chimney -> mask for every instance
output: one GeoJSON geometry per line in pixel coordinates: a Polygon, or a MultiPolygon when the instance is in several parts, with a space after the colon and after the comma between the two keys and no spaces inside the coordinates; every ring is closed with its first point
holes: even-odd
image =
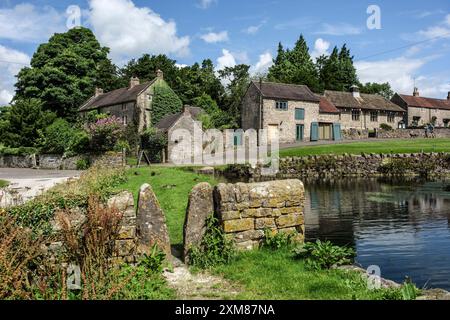
{"type": "Polygon", "coordinates": [[[95,97],[97,97],[103,94],[104,92],[105,91],[101,88],[96,87],[95,92],[95,97]]]}
{"type": "Polygon", "coordinates": [[[162,72],[159,68],[156,72],[156,74],[157,78],[162,80],[164,79],[164,75],[163,70],[162,72]]]}
{"type": "Polygon", "coordinates": [[[360,98],[360,91],[358,86],[354,85],[352,87],[351,85],[350,91],[352,94],[354,98],[360,98]]]}
{"type": "Polygon", "coordinates": [[[184,105],[183,108],[183,114],[189,116],[190,114],[189,108],[190,106],[188,105],[184,105]]]}
{"type": "Polygon", "coordinates": [[[129,87],[130,89],[140,84],[140,81],[138,77],[132,77],[130,81],[130,85],[129,87]]]}
{"type": "Polygon", "coordinates": [[[450,100],[450,90],[448,93],[447,100],[450,100]]]}
{"type": "Polygon", "coordinates": [[[419,97],[420,96],[419,91],[417,87],[414,88],[413,96],[415,97],[419,97]]]}

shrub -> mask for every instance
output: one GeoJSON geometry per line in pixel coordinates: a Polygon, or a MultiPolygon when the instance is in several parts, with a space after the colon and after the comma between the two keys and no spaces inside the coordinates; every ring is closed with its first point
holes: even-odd
{"type": "Polygon", "coordinates": [[[389,124],[382,123],[380,126],[381,129],[387,131],[391,131],[393,130],[392,126],[388,125],[389,124]]]}
{"type": "Polygon", "coordinates": [[[329,269],[333,266],[338,266],[351,263],[355,255],[355,251],[351,248],[344,247],[333,245],[330,241],[322,242],[318,239],[315,243],[307,243],[298,247],[293,250],[294,258],[304,260],[307,267],[313,270],[329,269]]]}
{"type": "Polygon", "coordinates": [[[58,119],[40,133],[41,137],[41,141],[40,144],[42,152],[46,153],[59,154],[63,154],[67,150],[71,140],[73,136],[74,130],[70,124],[66,120],[62,119],[58,119]]]}
{"type": "Polygon", "coordinates": [[[157,163],[162,161],[161,157],[161,153],[167,145],[168,143],[167,135],[161,132],[154,128],[148,128],[141,137],[141,148],[148,151],[149,161],[157,163]]]}
{"type": "Polygon", "coordinates": [[[90,164],[88,159],[79,159],[78,161],[77,159],[76,165],[76,169],[79,170],[87,170],[89,168],[90,164]]]}
{"type": "Polygon", "coordinates": [[[30,155],[38,153],[38,151],[36,148],[32,147],[24,147],[12,148],[1,145],[0,146],[0,155],[19,156],[30,155]]]}
{"type": "Polygon", "coordinates": [[[225,234],[219,226],[217,218],[216,219],[213,214],[206,219],[206,230],[200,245],[191,247],[188,252],[189,263],[193,266],[202,269],[207,269],[222,264],[226,264],[231,261],[235,254],[233,243],[226,238],[225,234]]]}
{"type": "Polygon", "coordinates": [[[164,263],[166,256],[164,252],[155,244],[152,248],[149,254],[144,254],[140,262],[139,261],[139,266],[143,267],[150,272],[154,272],[158,273],[162,272],[164,263]]]}
{"type": "Polygon", "coordinates": [[[282,248],[290,245],[294,242],[293,239],[294,235],[292,233],[276,232],[276,233],[269,229],[265,229],[264,231],[265,235],[262,243],[262,247],[264,248],[268,248],[272,250],[278,250],[282,248]]]}
{"type": "Polygon", "coordinates": [[[122,122],[119,118],[114,116],[107,118],[98,120],[96,123],[89,125],[89,131],[91,138],[91,150],[102,152],[103,151],[113,151],[116,144],[119,140],[123,139],[125,130],[124,126],[122,122]]]}
{"type": "Polygon", "coordinates": [[[90,141],[88,133],[84,130],[74,130],[74,131],[68,145],[67,146],[65,151],[67,156],[71,156],[79,154],[85,153],[89,148],[90,141]]]}

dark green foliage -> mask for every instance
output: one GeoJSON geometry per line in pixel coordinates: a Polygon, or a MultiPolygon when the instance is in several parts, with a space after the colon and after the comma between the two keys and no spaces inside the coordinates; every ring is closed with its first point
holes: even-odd
{"type": "Polygon", "coordinates": [[[381,129],[387,131],[391,131],[393,130],[392,126],[388,125],[389,124],[382,123],[380,126],[381,129]]]}
{"type": "Polygon", "coordinates": [[[152,124],[155,125],[164,117],[171,114],[175,114],[181,112],[182,108],[182,102],[172,89],[168,86],[163,84],[156,84],[154,90],[154,96],[152,104],[152,124]]]}
{"type": "Polygon", "coordinates": [[[66,120],[62,119],[57,119],[54,123],[49,126],[40,134],[41,136],[40,148],[43,153],[62,154],[66,152],[72,144],[72,139],[77,138],[75,135],[75,129],[66,120]]]}
{"type": "Polygon", "coordinates": [[[304,260],[306,266],[310,269],[314,270],[329,269],[334,266],[346,265],[352,263],[353,259],[355,255],[355,251],[351,248],[336,246],[329,241],[323,242],[317,239],[316,243],[307,243],[294,249],[293,252],[295,258],[304,260]]]}
{"type": "Polygon", "coordinates": [[[279,232],[275,233],[271,230],[269,229],[265,229],[264,231],[265,235],[262,243],[262,247],[264,248],[268,248],[272,250],[278,250],[284,247],[286,247],[292,244],[293,244],[293,234],[291,233],[287,233],[279,232]]]}
{"type": "Polygon", "coordinates": [[[218,218],[217,220],[212,213],[206,220],[206,230],[200,246],[191,247],[188,253],[190,265],[202,269],[210,268],[222,264],[226,264],[230,262],[235,255],[233,243],[227,239],[225,234],[219,226],[218,218]]]}
{"type": "Polygon", "coordinates": [[[206,113],[199,118],[202,123],[204,129],[209,129],[213,128],[222,129],[226,129],[230,128],[230,123],[234,121],[230,115],[219,108],[216,102],[207,94],[203,94],[203,95],[194,99],[193,104],[194,106],[202,108],[206,113]]]}
{"type": "Polygon", "coordinates": [[[361,84],[359,85],[361,94],[362,93],[371,94],[378,94],[389,100],[393,97],[394,93],[391,88],[390,84],[387,82],[382,84],[374,83],[367,83],[363,85],[361,84]]]}
{"type": "Polygon", "coordinates": [[[19,156],[36,154],[38,153],[38,149],[37,148],[29,147],[21,147],[15,148],[5,147],[2,145],[0,145],[0,155],[19,156]]]}
{"type": "Polygon", "coordinates": [[[10,147],[35,147],[39,136],[39,132],[51,124],[55,119],[55,114],[47,111],[43,111],[43,105],[41,101],[37,99],[28,99],[15,101],[11,107],[7,107],[7,110],[2,111],[1,116],[1,120],[4,124],[4,129],[0,134],[0,142],[10,147]]]}
{"type": "Polygon", "coordinates": [[[87,170],[89,168],[90,164],[88,159],[81,159],[76,162],[76,169],[79,170],[87,170]]]}
{"type": "Polygon", "coordinates": [[[84,28],[74,28],[65,33],[56,34],[51,37],[48,43],[41,44],[31,60],[31,67],[24,68],[19,72],[15,100],[37,98],[43,102],[43,109],[55,112],[58,116],[71,121],[76,121],[77,110],[87,99],[93,95],[96,85],[106,90],[114,88],[115,68],[108,58],[109,48],[101,47],[91,30],[84,28]]]}
{"type": "Polygon", "coordinates": [[[141,266],[145,268],[148,272],[153,273],[159,273],[163,271],[163,268],[166,257],[165,253],[155,244],[151,249],[149,254],[144,254],[142,258],[139,262],[139,266],[141,266]]]}
{"type": "Polygon", "coordinates": [[[161,152],[167,147],[168,141],[167,135],[159,131],[154,128],[149,128],[142,134],[141,139],[141,148],[147,152],[147,156],[149,157],[151,162],[158,163],[162,161],[161,156],[161,152]]]}

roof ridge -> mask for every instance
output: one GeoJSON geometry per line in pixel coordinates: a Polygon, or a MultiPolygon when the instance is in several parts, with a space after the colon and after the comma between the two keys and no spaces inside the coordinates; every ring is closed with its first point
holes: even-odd
{"type": "MultiPolygon", "coordinates": [[[[290,86],[305,87],[309,89],[310,91],[314,93],[307,85],[303,84],[298,84],[286,83],[278,82],[266,81],[262,81],[263,84],[268,84],[283,85],[290,86]]],[[[251,81],[254,82],[257,84],[258,84],[261,82],[254,80],[251,81]]]]}

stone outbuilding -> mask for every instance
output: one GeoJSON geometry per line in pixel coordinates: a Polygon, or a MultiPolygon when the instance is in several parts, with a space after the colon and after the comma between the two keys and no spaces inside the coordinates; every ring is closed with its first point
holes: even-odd
{"type": "Polygon", "coordinates": [[[406,121],[406,125],[409,127],[417,127],[432,123],[437,127],[443,127],[447,128],[450,127],[450,91],[448,94],[447,99],[438,99],[425,97],[421,97],[418,88],[415,88],[412,97],[411,95],[395,94],[391,101],[393,102],[401,107],[407,112],[406,121]]]}

